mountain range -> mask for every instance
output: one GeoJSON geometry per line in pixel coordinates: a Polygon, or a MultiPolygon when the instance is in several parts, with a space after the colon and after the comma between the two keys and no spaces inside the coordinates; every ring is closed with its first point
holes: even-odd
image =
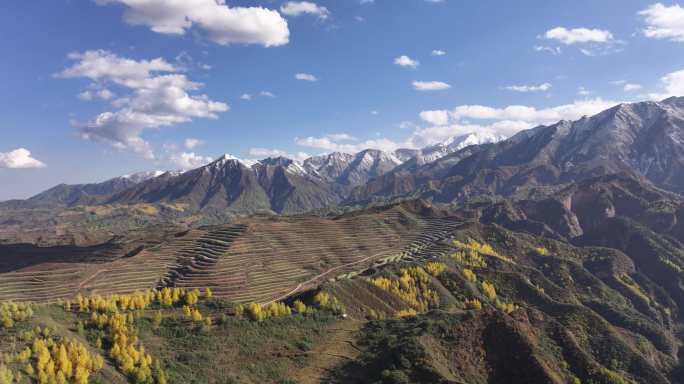
{"type": "Polygon", "coordinates": [[[343,204],[351,205],[410,197],[418,197],[449,203],[464,201],[475,196],[525,197],[543,187],[562,185],[604,175],[621,173],[676,193],[684,193],[684,98],[673,98],[661,101],[621,104],[593,116],[586,116],[576,121],[564,121],[523,131],[509,138],[483,133],[464,135],[421,149],[401,149],[391,152],[369,149],[353,154],[338,152],[312,157],[300,162],[281,157],[252,162],[225,155],[207,165],[184,172],[149,172],[119,177],[97,184],[59,185],[20,203],[27,206],[42,205],[68,206],[105,204],[182,203],[191,211],[245,213],[268,211],[283,214],[293,214],[343,204]]]}

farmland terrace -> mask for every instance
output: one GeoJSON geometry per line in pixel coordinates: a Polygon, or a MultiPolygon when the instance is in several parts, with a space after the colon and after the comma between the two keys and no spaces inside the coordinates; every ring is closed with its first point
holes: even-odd
{"type": "Polygon", "coordinates": [[[395,205],[386,209],[349,214],[333,218],[311,216],[250,218],[243,221],[219,226],[204,227],[167,235],[163,240],[136,251],[120,246],[104,245],[87,248],[71,247],[0,246],[0,300],[26,300],[44,302],[72,298],[78,294],[118,294],[168,286],[191,288],[211,287],[215,296],[237,302],[255,301],[265,303],[281,299],[317,285],[326,280],[348,276],[373,266],[398,260],[432,257],[446,251],[445,240],[451,237],[461,223],[458,219],[414,210],[404,205],[395,205]],[[31,257],[32,262],[22,264],[21,260],[31,257]],[[10,268],[12,259],[16,261],[15,268],[10,268]]]}

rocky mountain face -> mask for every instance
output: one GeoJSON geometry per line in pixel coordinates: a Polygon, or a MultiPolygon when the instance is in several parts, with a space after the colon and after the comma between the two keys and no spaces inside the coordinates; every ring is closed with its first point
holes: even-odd
{"type": "Polygon", "coordinates": [[[312,157],[300,163],[283,157],[263,159],[257,162],[247,162],[230,155],[225,155],[208,165],[185,172],[145,172],[120,177],[96,184],[57,186],[28,200],[28,205],[33,206],[37,204],[67,206],[91,204],[180,203],[192,211],[228,211],[234,213],[247,213],[265,210],[280,213],[298,213],[338,204],[347,196],[352,189],[395,169],[404,163],[399,157],[408,153],[414,153],[415,161],[421,164],[459,149],[464,145],[484,140],[488,142],[497,138],[478,135],[464,135],[422,150],[399,150],[393,153],[370,149],[352,155],[338,152],[312,157]]]}
{"type": "Polygon", "coordinates": [[[234,157],[227,155],[207,165],[178,175],[160,176],[138,184],[110,197],[106,202],[112,204],[151,203],[167,202],[184,204],[193,211],[199,210],[212,211],[227,211],[235,213],[252,213],[260,211],[273,211],[279,213],[293,213],[320,208],[340,202],[324,180],[309,176],[301,165],[289,159],[281,158],[272,158],[264,160],[250,167],[234,157]]]}
{"type": "Polygon", "coordinates": [[[483,195],[513,196],[537,186],[552,185],[581,181],[593,177],[621,172],[644,178],[659,187],[680,193],[684,191],[684,98],[671,98],[660,102],[645,102],[620,105],[591,117],[585,117],[577,121],[563,121],[550,126],[543,126],[522,132],[505,141],[466,148],[423,165],[414,160],[409,168],[406,164],[359,187],[349,197],[350,201],[362,201],[408,195],[417,195],[445,202],[464,201],[474,196],[483,195]]]}

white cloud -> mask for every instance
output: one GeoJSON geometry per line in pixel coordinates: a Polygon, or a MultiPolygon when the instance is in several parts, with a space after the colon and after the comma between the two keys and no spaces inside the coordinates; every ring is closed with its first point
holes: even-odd
{"type": "Polygon", "coordinates": [[[394,59],[394,64],[398,65],[402,67],[406,67],[415,68],[419,66],[419,62],[405,55],[403,55],[394,59]]]}
{"type": "Polygon", "coordinates": [[[89,89],[78,94],[77,97],[81,100],[85,101],[89,101],[93,100],[94,97],[93,92],[92,93],[89,89]]]}
{"type": "Polygon", "coordinates": [[[638,14],[643,16],[647,25],[643,32],[646,37],[657,39],[666,39],[677,42],[684,42],[684,8],[677,4],[668,7],[660,3],[655,3],[638,14]]]}
{"type": "Polygon", "coordinates": [[[396,149],[398,144],[388,139],[372,139],[352,144],[350,143],[339,143],[328,137],[314,137],[310,136],[305,138],[296,138],[295,141],[298,145],[325,150],[323,151],[336,152],[355,153],[362,150],[371,148],[389,151],[396,149]]]}
{"type": "Polygon", "coordinates": [[[525,93],[534,92],[544,92],[549,91],[553,86],[549,83],[545,83],[538,85],[517,85],[507,86],[503,88],[510,91],[525,93]]]}
{"type": "Polygon", "coordinates": [[[298,73],[296,74],[295,75],[295,79],[303,81],[315,82],[319,79],[315,76],[311,74],[305,73],[298,73]]]}
{"type": "Polygon", "coordinates": [[[151,73],[156,72],[174,72],[178,70],[171,64],[161,58],[149,60],[136,60],[120,57],[106,50],[91,50],[83,53],[69,53],[68,59],[77,61],[77,62],[57,75],[58,77],[67,78],[85,77],[97,81],[101,79],[109,79],[117,84],[132,88],[151,77],[151,73]]]}
{"type": "Polygon", "coordinates": [[[414,89],[420,91],[437,91],[450,89],[452,87],[448,84],[440,81],[413,81],[412,85],[413,85],[414,89]]]}
{"type": "Polygon", "coordinates": [[[449,112],[452,119],[459,121],[466,119],[481,120],[516,121],[534,124],[547,124],[554,123],[560,120],[574,120],[586,115],[592,115],[618,104],[618,102],[610,101],[599,98],[589,99],[579,100],[572,103],[548,108],[538,109],[534,107],[519,105],[513,105],[502,108],[497,108],[479,105],[460,105],[449,112]]]}
{"type": "Polygon", "coordinates": [[[192,152],[181,152],[179,153],[174,153],[169,156],[169,159],[173,164],[181,169],[186,170],[197,168],[205,165],[213,161],[212,157],[199,155],[192,152]]]}
{"type": "Polygon", "coordinates": [[[0,168],[20,169],[31,168],[45,168],[46,166],[44,163],[32,157],[30,151],[24,148],[19,148],[6,153],[0,152],[0,168]]]}
{"type": "Polygon", "coordinates": [[[643,88],[642,85],[633,83],[626,83],[623,88],[624,91],[626,92],[630,92],[640,90],[643,88]]]}
{"type": "Polygon", "coordinates": [[[349,134],[345,133],[335,133],[337,134],[332,134],[326,135],[326,137],[334,141],[353,141],[357,140],[355,137],[349,134]]]}
{"type": "Polygon", "coordinates": [[[289,1],[280,7],[280,11],[284,14],[288,16],[299,16],[303,14],[308,14],[317,15],[319,19],[324,20],[328,18],[330,14],[329,10],[326,7],[320,6],[314,3],[306,1],[297,2],[289,1]]]}
{"type": "Polygon", "coordinates": [[[375,3],[375,0],[360,0],[360,4],[371,4],[375,3]]]}
{"type": "Polygon", "coordinates": [[[308,137],[296,139],[296,144],[329,152],[335,151],[353,153],[370,148],[391,151],[400,148],[421,148],[441,142],[452,137],[477,132],[505,136],[510,136],[522,130],[531,128],[541,124],[551,124],[561,120],[575,120],[585,115],[593,115],[619,103],[596,98],[576,101],[570,104],[540,109],[527,106],[509,106],[502,108],[478,105],[461,105],[449,110],[423,111],[420,115],[421,119],[431,125],[425,127],[421,127],[409,121],[402,122],[399,126],[403,129],[413,129],[410,134],[404,141],[395,141],[384,138],[374,139],[351,143],[340,143],[326,136],[322,137],[308,137]],[[482,123],[473,123],[468,120],[478,120],[482,123]]]}
{"type": "Polygon", "coordinates": [[[141,136],[144,130],[188,122],[195,118],[217,118],[217,113],[224,112],[229,109],[226,104],[210,100],[206,95],[193,95],[189,93],[201,88],[203,84],[190,81],[184,74],[173,73],[176,69],[161,58],[138,61],[120,57],[108,51],[100,50],[69,54],[68,58],[77,62],[57,75],[62,78],[74,78],[83,77],[96,81],[114,84],[128,90],[130,94],[112,101],[112,105],[117,110],[104,112],[85,123],[74,123],[80,130],[82,138],[109,144],[115,148],[132,150],[148,158],[155,158],[151,146],[141,136]]]}
{"type": "Polygon", "coordinates": [[[97,98],[104,100],[109,100],[116,96],[113,92],[105,88],[98,90],[94,91],[90,90],[86,90],[78,94],[77,97],[82,100],[86,101],[90,101],[97,98]]]}
{"type": "Polygon", "coordinates": [[[670,97],[675,96],[679,97],[684,96],[684,70],[680,70],[668,74],[664,76],[660,79],[661,87],[664,91],[660,93],[654,93],[648,95],[653,100],[661,100],[670,97]]]}
{"type": "Polygon", "coordinates": [[[432,56],[443,56],[447,54],[446,51],[442,50],[433,50],[431,53],[432,56]]]}
{"type": "Polygon", "coordinates": [[[188,138],[184,140],[184,144],[185,148],[190,150],[193,149],[198,146],[203,144],[204,142],[201,140],[193,138],[188,138]]]}
{"type": "Polygon", "coordinates": [[[294,160],[298,161],[302,161],[312,156],[304,152],[290,153],[286,151],[276,149],[260,148],[249,148],[248,155],[260,158],[277,157],[283,157],[294,160]]]}
{"type": "Polygon", "coordinates": [[[593,92],[589,90],[582,86],[580,86],[579,88],[578,86],[578,91],[577,93],[582,96],[587,96],[592,94],[593,92]]]}
{"type": "Polygon", "coordinates": [[[434,110],[430,111],[422,111],[419,115],[422,120],[427,122],[433,125],[439,126],[443,126],[449,124],[449,115],[448,111],[442,110],[434,110]]]}
{"type": "Polygon", "coordinates": [[[227,5],[225,0],[94,0],[98,5],[115,4],[122,4],[127,7],[123,17],[127,23],[134,25],[146,25],[156,33],[182,35],[194,26],[203,30],[207,33],[209,39],[218,44],[225,45],[234,43],[243,44],[259,44],[267,47],[284,45],[289,42],[289,30],[287,22],[277,11],[259,7],[231,7],[227,5]]]}
{"type": "Polygon", "coordinates": [[[257,97],[260,97],[275,98],[274,94],[268,91],[260,91],[260,92],[254,95],[247,93],[241,94],[240,99],[248,101],[252,100],[257,97]]]}
{"type": "Polygon", "coordinates": [[[558,55],[562,53],[562,51],[561,47],[540,46],[534,46],[534,50],[537,52],[543,52],[548,53],[554,55],[558,55]]]}
{"type": "Polygon", "coordinates": [[[398,124],[398,127],[403,130],[418,128],[418,125],[415,123],[411,121],[403,121],[398,124]]]}
{"type": "Polygon", "coordinates": [[[582,28],[567,29],[563,27],[556,27],[545,32],[543,38],[550,40],[555,40],[567,45],[579,43],[609,43],[615,41],[612,33],[606,30],[582,28]]]}

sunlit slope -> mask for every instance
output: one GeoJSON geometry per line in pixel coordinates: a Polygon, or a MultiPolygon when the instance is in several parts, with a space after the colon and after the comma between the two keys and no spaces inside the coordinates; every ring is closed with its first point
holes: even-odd
{"type": "Polygon", "coordinates": [[[374,264],[402,257],[419,257],[427,251],[438,252],[460,222],[453,218],[438,218],[428,213],[418,213],[400,204],[385,209],[352,214],[334,218],[307,216],[275,218],[253,218],[237,223],[202,228],[168,235],[158,244],[133,251],[120,247],[109,247],[107,255],[74,247],[61,247],[58,253],[63,257],[40,258],[40,254],[57,253],[51,248],[35,248],[36,255],[30,265],[17,264],[16,268],[11,268],[12,254],[4,255],[6,267],[0,275],[0,300],[52,301],[57,299],[75,297],[78,293],[108,295],[165,286],[193,287],[211,287],[216,296],[235,301],[271,301],[302,291],[323,281],[366,269],[374,264]],[[83,254],[77,258],[69,256],[78,252],[83,254]]]}

